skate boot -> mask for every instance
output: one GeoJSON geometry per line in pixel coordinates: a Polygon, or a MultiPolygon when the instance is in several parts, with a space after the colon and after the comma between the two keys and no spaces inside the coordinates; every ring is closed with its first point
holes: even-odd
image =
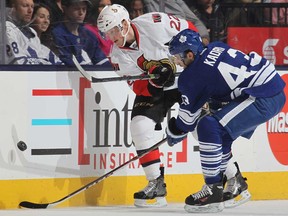
{"type": "Polygon", "coordinates": [[[185,201],[186,206],[185,204],[184,208],[187,212],[192,213],[204,213],[206,212],[213,213],[222,211],[224,209],[223,198],[223,184],[224,183],[220,182],[219,183],[211,184],[205,184],[202,188],[202,190],[187,197],[185,201]]]}
{"type": "Polygon", "coordinates": [[[167,195],[166,184],[164,181],[164,171],[161,170],[161,174],[157,179],[149,181],[147,186],[142,190],[138,192],[134,193],[134,205],[137,207],[162,207],[167,206],[167,202],[165,196],[167,195]]]}
{"type": "Polygon", "coordinates": [[[243,177],[239,169],[239,165],[235,162],[235,166],[237,167],[237,172],[235,176],[227,181],[226,183],[226,187],[224,189],[223,196],[224,204],[225,208],[232,208],[240,205],[250,200],[251,196],[251,195],[248,190],[248,186],[246,182],[247,179],[243,177]]]}

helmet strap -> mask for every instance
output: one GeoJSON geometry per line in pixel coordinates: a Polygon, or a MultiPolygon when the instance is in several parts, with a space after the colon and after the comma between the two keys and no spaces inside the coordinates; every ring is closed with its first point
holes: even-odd
{"type": "Polygon", "coordinates": [[[128,23],[128,28],[126,33],[124,35],[123,32],[124,29],[122,24],[122,27],[121,34],[124,38],[124,40],[122,46],[123,48],[125,45],[127,40],[127,36],[130,30],[131,26],[130,22],[129,21],[125,21],[128,23]]]}

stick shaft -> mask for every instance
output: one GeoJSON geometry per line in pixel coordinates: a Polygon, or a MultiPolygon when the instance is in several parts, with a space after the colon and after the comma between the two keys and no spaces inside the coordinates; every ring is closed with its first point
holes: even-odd
{"type": "MultiPolygon", "coordinates": [[[[81,74],[88,80],[93,83],[99,83],[115,81],[128,81],[139,80],[156,79],[160,77],[160,75],[158,74],[151,74],[141,75],[129,76],[115,77],[97,78],[90,75],[80,64],[74,55],[73,54],[72,59],[76,67],[81,74]]],[[[178,71],[175,75],[175,76],[179,76],[180,74],[178,71]]]]}
{"type": "Polygon", "coordinates": [[[23,208],[38,209],[52,208],[53,207],[69,199],[82,192],[86,190],[105,179],[112,175],[113,175],[113,173],[119,170],[134,161],[146,155],[152,151],[156,149],[165,142],[166,142],[167,138],[163,139],[152,146],[138,155],[134,156],[133,158],[129,160],[117,167],[105,174],[91,182],[78,189],[64,197],[54,202],[41,204],[42,203],[35,203],[27,201],[22,201],[24,202],[19,203],[19,206],[23,208]]]}

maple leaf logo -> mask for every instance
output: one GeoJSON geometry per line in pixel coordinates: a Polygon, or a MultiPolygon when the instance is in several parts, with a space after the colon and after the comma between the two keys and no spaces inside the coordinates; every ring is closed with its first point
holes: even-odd
{"type": "Polygon", "coordinates": [[[183,43],[187,41],[187,37],[183,35],[181,35],[179,39],[179,42],[183,43]]]}

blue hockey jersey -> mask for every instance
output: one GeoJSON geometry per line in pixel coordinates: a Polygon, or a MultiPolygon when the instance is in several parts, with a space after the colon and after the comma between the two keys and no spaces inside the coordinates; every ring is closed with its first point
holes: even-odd
{"type": "Polygon", "coordinates": [[[178,116],[176,123],[179,129],[186,132],[194,130],[201,112],[201,108],[208,100],[212,99],[223,102],[228,102],[240,97],[250,95],[256,97],[271,97],[283,90],[285,83],[275,69],[274,65],[264,58],[253,52],[246,54],[230,47],[226,44],[221,42],[214,42],[209,44],[181,74],[178,80],[178,88],[182,95],[182,103],[180,104],[178,116]]]}
{"type": "Polygon", "coordinates": [[[78,31],[79,35],[75,35],[71,33],[63,23],[60,23],[53,28],[52,32],[55,42],[60,54],[59,57],[65,64],[70,66],[74,66],[72,59],[72,55],[75,55],[80,64],[87,65],[91,64],[96,65],[101,65],[110,66],[110,62],[103,52],[99,46],[99,42],[98,39],[92,32],[80,25],[78,31]]]}

